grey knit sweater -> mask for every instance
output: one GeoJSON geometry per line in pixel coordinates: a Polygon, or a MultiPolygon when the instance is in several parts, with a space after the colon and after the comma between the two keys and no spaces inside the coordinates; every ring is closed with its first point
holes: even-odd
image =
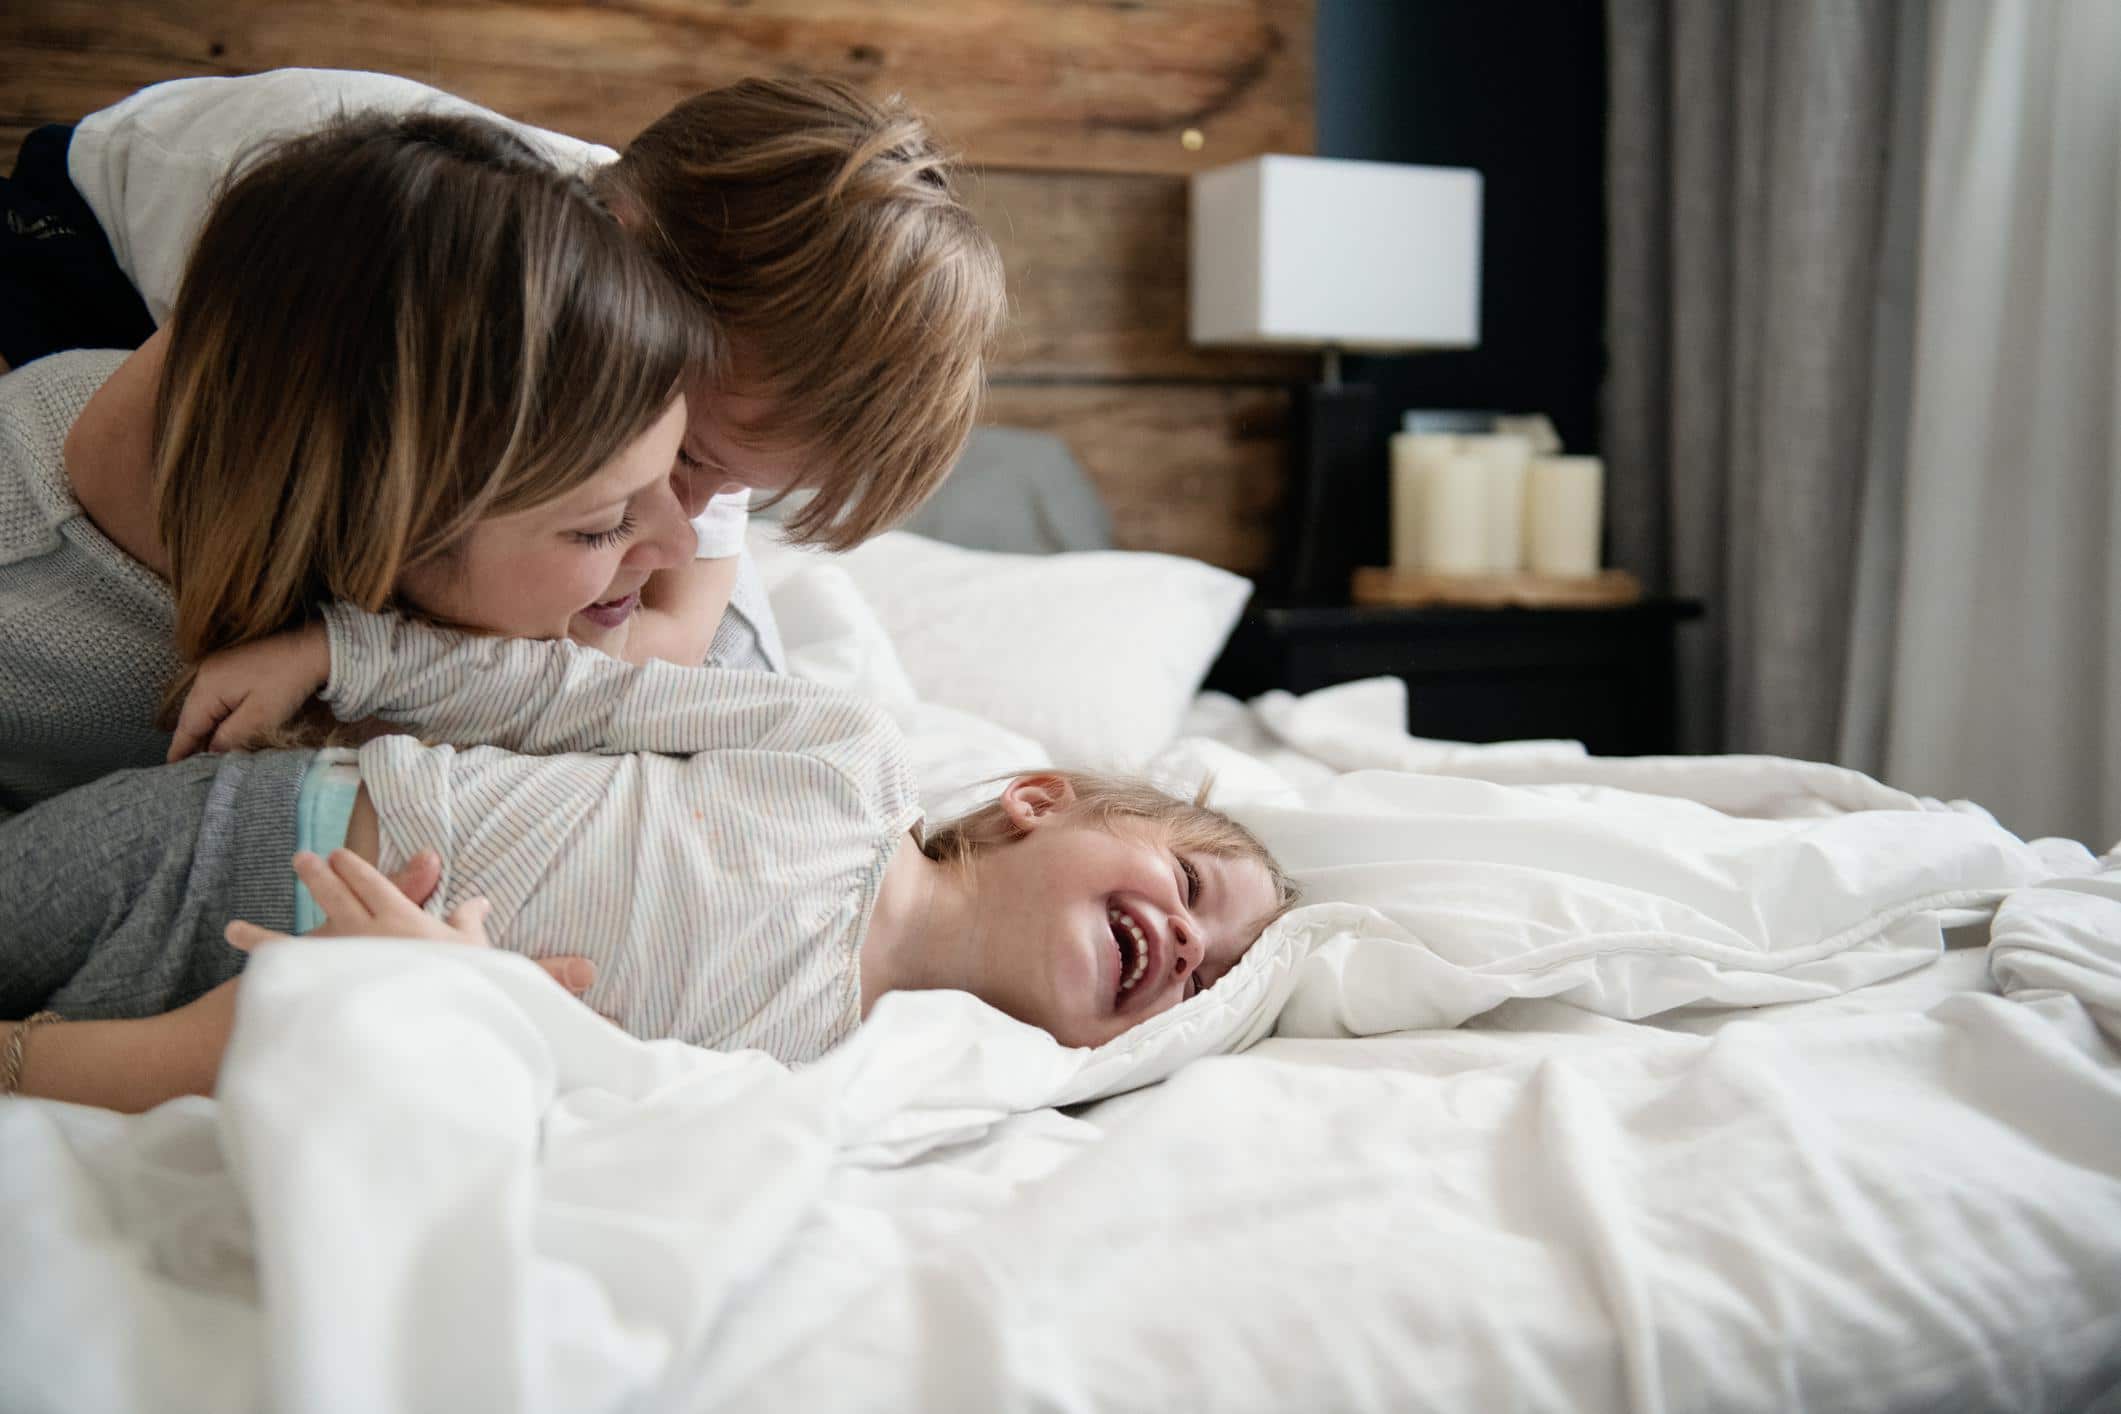
{"type": "Polygon", "coordinates": [[[169,736],[153,727],[162,692],[179,667],[172,645],[173,605],[165,582],[104,538],[75,501],[64,466],[62,445],[73,422],[94,392],[127,356],[123,351],[74,351],[46,357],[0,377],[0,818],[112,771],[162,762],[169,736]]]}

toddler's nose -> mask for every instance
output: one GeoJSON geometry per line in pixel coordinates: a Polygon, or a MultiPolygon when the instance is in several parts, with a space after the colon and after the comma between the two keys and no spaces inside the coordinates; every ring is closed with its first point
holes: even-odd
{"type": "Polygon", "coordinates": [[[1204,958],[1205,948],[1190,925],[1174,915],[1171,920],[1174,945],[1174,971],[1176,976],[1183,978],[1198,970],[1204,958]]]}

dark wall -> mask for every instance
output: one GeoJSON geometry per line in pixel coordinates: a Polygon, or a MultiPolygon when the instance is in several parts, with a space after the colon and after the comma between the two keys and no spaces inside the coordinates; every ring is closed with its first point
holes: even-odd
{"type": "Polygon", "coordinates": [[[1480,348],[1468,351],[1348,360],[1347,376],[1377,386],[1382,436],[1397,427],[1399,409],[1412,406],[1549,412],[1571,452],[1597,450],[1597,401],[1603,373],[1605,64],[1603,6],[1595,0],[1317,0],[1318,152],[1327,156],[1472,167],[1484,174],[1482,327],[1480,348]]]}

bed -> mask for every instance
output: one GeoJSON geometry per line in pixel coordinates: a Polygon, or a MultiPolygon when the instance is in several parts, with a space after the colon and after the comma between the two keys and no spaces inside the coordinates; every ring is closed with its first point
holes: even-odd
{"type": "Polygon", "coordinates": [[[1095,508],[1056,492],[1021,554],[894,536],[834,562],[758,542],[794,670],[885,701],[907,729],[927,805],[947,812],[994,772],[1044,762],[1145,768],[1181,786],[1214,772],[1218,800],[1268,839],[1308,894],[1219,988],[1095,1052],[1068,1051],[959,995],[895,995],[843,1048],[808,1070],[619,1036],[511,955],[376,941],[268,949],[254,961],[218,1101],[185,1100],[138,1119],[26,1100],[0,1110],[0,1408],[22,1409],[2066,1410],[2121,1405],[2121,859],[2068,841],[2016,841],[1975,806],[1915,799],[1844,770],[1770,758],[1602,760],[1558,742],[1474,746],[1409,739],[1394,681],[1242,702],[1193,692],[1246,590],[1205,565],[1098,549],[1095,508]]]}

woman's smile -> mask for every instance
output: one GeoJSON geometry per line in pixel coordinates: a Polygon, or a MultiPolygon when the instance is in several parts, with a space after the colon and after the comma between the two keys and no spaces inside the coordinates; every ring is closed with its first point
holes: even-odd
{"type": "Polygon", "coordinates": [[[579,611],[580,615],[599,627],[607,630],[617,628],[627,620],[639,606],[641,592],[637,588],[615,598],[590,605],[579,611]]]}

